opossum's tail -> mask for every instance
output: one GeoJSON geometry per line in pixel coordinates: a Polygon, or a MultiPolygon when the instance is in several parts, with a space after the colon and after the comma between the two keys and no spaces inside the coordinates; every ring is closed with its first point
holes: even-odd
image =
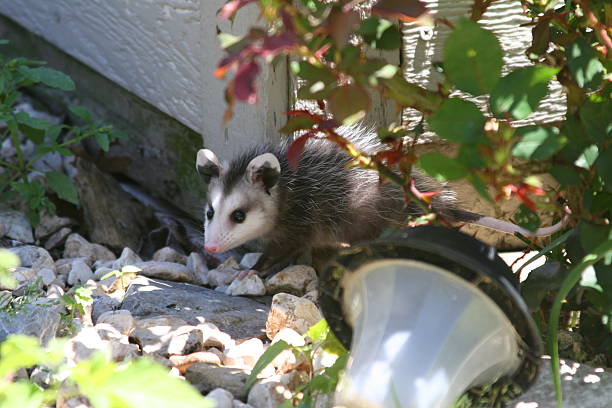
{"type": "Polygon", "coordinates": [[[517,233],[528,237],[547,236],[552,234],[562,229],[569,222],[570,218],[569,214],[565,215],[562,220],[551,226],[542,228],[532,231],[526,229],[510,222],[505,221],[490,217],[482,216],[478,214],[463,210],[455,210],[456,213],[455,220],[485,227],[499,231],[512,234],[517,233]]]}

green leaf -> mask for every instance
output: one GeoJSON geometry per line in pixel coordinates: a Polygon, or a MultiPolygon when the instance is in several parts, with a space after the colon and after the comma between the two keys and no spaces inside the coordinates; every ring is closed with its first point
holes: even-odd
{"type": "Polygon", "coordinates": [[[329,331],[329,327],[327,322],[325,319],[321,319],[320,321],[310,327],[305,335],[310,338],[313,343],[319,343],[325,340],[329,331]]]}
{"type": "Polygon", "coordinates": [[[522,136],[521,140],[513,146],[512,154],[516,157],[533,160],[544,160],[549,158],[562,149],[568,141],[566,137],[560,134],[557,128],[534,126],[529,126],[518,129],[517,134],[522,136]]]}
{"type": "Polygon", "coordinates": [[[309,81],[299,88],[297,94],[298,98],[303,99],[313,99],[317,100],[326,98],[332,90],[336,87],[336,83],[326,83],[322,81],[309,81]]]}
{"type": "Polygon", "coordinates": [[[66,174],[59,172],[54,171],[45,173],[46,180],[48,185],[60,198],[76,205],[79,203],[78,198],[78,191],[73,183],[70,179],[66,174]]]}
{"type": "Polygon", "coordinates": [[[0,405],[4,408],[39,408],[45,406],[49,406],[43,402],[45,402],[45,393],[40,387],[32,382],[26,381],[16,381],[3,384],[3,388],[0,391],[0,405]]]}
{"type": "Polygon", "coordinates": [[[483,181],[481,177],[473,173],[469,173],[468,178],[476,190],[480,195],[482,197],[486,200],[491,203],[495,202],[492,197],[488,190],[487,184],[483,181]]]}
{"type": "Polygon", "coordinates": [[[365,43],[371,47],[377,49],[391,50],[400,48],[402,44],[402,37],[400,32],[392,22],[375,16],[371,16],[363,21],[357,33],[361,35],[365,43]]]}
{"type": "Polygon", "coordinates": [[[597,145],[591,145],[586,147],[574,163],[577,166],[586,169],[590,169],[597,159],[599,154],[599,149],[597,145]]]}
{"type": "Polygon", "coordinates": [[[97,133],[95,136],[97,142],[100,147],[104,152],[108,152],[109,148],[109,135],[106,133],[97,133]]]}
{"type": "Polygon", "coordinates": [[[291,68],[294,73],[301,78],[310,81],[316,82],[321,81],[327,84],[336,81],[336,77],[330,69],[324,66],[316,66],[305,61],[298,61],[300,62],[293,61],[291,64],[291,68]]]}
{"type": "Polygon", "coordinates": [[[585,39],[579,37],[573,43],[566,47],[566,52],[567,64],[575,80],[579,87],[591,90],[595,90],[600,86],[603,79],[604,72],[604,68],[602,64],[598,59],[597,53],[585,39]]]}
{"type": "Polygon", "coordinates": [[[456,160],[463,165],[468,168],[475,169],[479,169],[483,168],[486,164],[481,155],[478,148],[478,145],[474,144],[462,143],[459,148],[456,160]]]}
{"type": "Polygon", "coordinates": [[[284,126],[278,131],[286,134],[291,133],[299,130],[310,129],[316,123],[312,118],[305,116],[294,116],[289,118],[285,126],[284,126]]]}
{"type": "Polygon", "coordinates": [[[75,85],[72,79],[67,75],[59,71],[50,68],[44,67],[40,67],[32,69],[38,76],[41,83],[53,88],[57,88],[66,91],[71,91],[75,89],[75,85]]]}
{"type": "Polygon", "coordinates": [[[91,114],[85,107],[74,105],[70,105],[69,107],[69,111],[76,116],[88,122],[92,121],[93,119],[91,114]]]}
{"type": "Polygon", "coordinates": [[[429,126],[439,136],[450,141],[458,143],[472,143],[481,140],[484,132],[485,119],[483,115],[475,104],[471,102],[456,98],[449,98],[442,105],[428,120],[429,126]]]}
{"type": "Polygon", "coordinates": [[[553,77],[559,70],[559,68],[538,65],[527,67],[516,69],[501,79],[497,86],[492,90],[489,102],[493,114],[498,117],[504,118],[505,114],[509,114],[516,119],[524,119],[536,110],[542,98],[544,98],[548,91],[548,84],[553,77]]]}
{"type": "Polygon", "coordinates": [[[213,408],[213,402],[204,398],[187,382],[167,375],[167,370],[160,365],[148,359],[140,359],[133,361],[126,369],[118,370],[115,364],[106,360],[100,353],[96,353],[92,359],[81,362],[75,368],[72,376],[81,391],[96,408],[112,408],[116,407],[127,408],[163,408],[176,407],[213,408]]]}
{"type": "Polygon", "coordinates": [[[537,230],[541,223],[540,217],[535,213],[528,208],[523,204],[521,204],[518,209],[518,210],[514,215],[514,219],[517,224],[522,227],[530,231],[534,231],[537,230]]]}
{"type": "Polygon", "coordinates": [[[250,389],[257,379],[257,375],[269,364],[283,351],[290,348],[291,346],[283,340],[279,340],[279,341],[273,344],[265,350],[265,352],[260,356],[246,382],[245,387],[246,389],[250,389]]]}
{"type": "Polygon", "coordinates": [[[581,106],[579,111],[580,119],[588,136],[598,141],[604,141],[612,139],[612,115],[609,113],[612,112],[612,99],[608,99],[597,103],[586,99],[581,106]]]}
{"type": "Polygon", "coordinates": [[[605,184],[608,191],[612,191],[612,148],[608,148],[599,154],[599,156],[595,162],[595,168],[605,184]]]}
{"type": "Polygon", "coordinates": [[[578,184],[582,181],[579,175],[579,170],[563,165],[554,165],[548,172],[560,183],[564,185],[573,185],[578,184]]]}
{"type": "Polygon", "coordinates": [[[28,113],[24,112],[20,112],[15,115],[16,121],[21,124],[25,125],[34,129],[43,130],[47,129],[52,124],[45,120],[33,117],[31,117],[28,113]]]}
{"type": "Polygon", "coordinates": [[[467,168],[457,161],[447,156],[437,152],[433,152],[429,153],[426,153],[420,156],[417,163],[420,168],[428,174],[440,181],[456,180],[465,177],[468,171],[467,168]]]}
{"type": "Polygon", "coordinates": [[[499,41],[493,33],[483,28],[474,21],[463,18],[459,22],[447,40],[444,47],[444,70],[447,77],[458,89],[476,95],[490,93],[499,80],[503,63],[503,53],[499,41]]]}
{"type": "Polygon", "coordinates": [[[64,127],[64,125],[52,125],[45,130],[45,139],[52,143],[55,143],[61,131],[64,127]]]}
{"type": "Polygon", "coordinates": [[[370,107],[370,99],[368,93],[359,85],[352,84],[335,88],[330,94],[328,99],[330,111],[336,120],[344,125],[351,125],[362,119],[366,114],[370,107]]]}

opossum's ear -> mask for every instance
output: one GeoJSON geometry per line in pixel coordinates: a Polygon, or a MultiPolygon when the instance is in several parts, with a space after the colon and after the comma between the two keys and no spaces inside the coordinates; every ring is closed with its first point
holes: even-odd
{"type": "Polygon", "coordinates": [[[211,177],[218,177],[222,169],[219,161],[217,157],[211,150],[205,149],[200,149],[197,154],[196,164],[196,168],[202,177],[205,183],[210,183],[211,177]]]}
{"type": "Polygon", "coordinates": [[[280,164],[276,156],[270,153],[266,153],[252,159],[248,165],[246,171],[246,178],[249,183],[254,184],[262,183],[266,190],[266,191],[276,185],[280,177],[280,164]]]}

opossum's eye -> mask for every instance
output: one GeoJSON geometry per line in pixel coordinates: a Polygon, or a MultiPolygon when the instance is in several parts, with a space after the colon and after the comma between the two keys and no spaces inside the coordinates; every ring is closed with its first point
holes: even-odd
{"type": "Polygon", "coordinates": [[[214,214],[214,209],[211,208],[207,210],[206,215],[207,219],[210,220],[213,218],[214,214]]]}
{"type": "Polygon", "coordinates": [[[236,223],[241,223],[245,221],[246,215],[244,211],[240,210],[236,210],[232,212],[231,217],[232,221],[236,223]]]}

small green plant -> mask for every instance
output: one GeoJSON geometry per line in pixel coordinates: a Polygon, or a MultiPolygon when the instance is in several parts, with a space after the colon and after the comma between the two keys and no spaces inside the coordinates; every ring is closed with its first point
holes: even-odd
{"type": "MultiPolygon", "coordinates": [[[[54,192],[60,199],[78,205],[78,191],[68,176],[60,171],[44,171],[42,180],[28,177],[34,169],[35,163],[49,153],[56,153],[66,156],[74,154],[70,148],[89,138],[95,138],[102,150],[107,151],[111,141],[125,135],[112,127],[95,121],[90,112],[82,106],[69,106],[70,111],[84,123],[80,126],[61,124],[53,124],[46,120],[34,117],[24,111],[17,111],[16,107],[20,101],[22,95],[21,90],[35,85],[59,89],[65,91],[73,91],[76,85],[70,77],[61,72],[44,66],[46,62],[20,58],[7,59],[0,54],[0,144],[9,138],[15,151],[15,158],[10,160],[0,160],[0,165],[6,170],[0,174],[0,201],[20,199],[25,204],[27,216],[35,226],[39,221],[41,212],[45,210],[55,212],[55,206],[48,196],[48,192],[54,192]],[[35,146],[34,152],[28,155],[22,148],[24,140],[30,140],[35,146]]],[[[1,40],[0,45],[6,44],[7,40],[1,40]]]]}
{"type": "Polygon", "coordinates": [[[337,385],[340,375],[348,360],[348,352],[330,330],[326,321],[322,320],[310,328],[306,334],[307,342],[305,346],[293,346],[282,340],[271,345],[260,357],[247,380],[245,387],[250,388],[257,380],[259,373],[275,359],[283,350],[291,350],[295,356],[297,362],[304,362],[299,368],[308,374],[306,381],[296,387],[292,392],[291,398],[287,399],[280,407],[289,408],[297,405],[303,408],[313,407],[317,396],[333,392],[337,385]],[[316,354],[321,352],[330,354],[336,357],[335,363],[331,366],[315,371],[312,366],[316,354]]]}
{"type": "Polygon", "coordinates": [[[35,338],[21,335],[10,335],[0,346],[0,405],[4,408],[35,408],[53,406],[59,398],[65,399],[75,396],[85,396],[94,408],[138,408],[145,407],[154,408],[179,407],[212,408],[212,403],[186,382],[167,375],[167,370],[158,364],[145,358],[136,359],[120,364],[111,361],[108,355],[99,352],[73,366],[66,364],[63,353],[64,341],[53,340],[46,348],[41,347],[35,338]],[[22,368],[30,368],[35,366],[43,366],[50,370],[54,379],[48,388],[44,389],[31,381],[23,380],[14,380],[15,373],[22,368]]]}
{"type": "Polygon", "coordinates": [[[24,305],[32,304],[37,299],[44,296],[44,294],[41,289],[42,285],[42,281],[41,278],[37,278],[36,280],[29,282],[19,289],[19,295],[15,296],[7,297],[7,301],[0,306],[0,311],[7,313],[10,315],[15,315],[18,313],[24,313],[24,305]]]}
{"type": "Polygon", "coordinates": [[[62,323],[63,323],[60,334],[62,335],[74,333],[75,330],[74,321],[75,316],[83,316],[86,314],[85,307],[89,306],[93,304],[92,289],[87,286],[74,286],[70,292],[60,297],[59,302],[65,306],[66,311],[60,314],[62,323]]]}

